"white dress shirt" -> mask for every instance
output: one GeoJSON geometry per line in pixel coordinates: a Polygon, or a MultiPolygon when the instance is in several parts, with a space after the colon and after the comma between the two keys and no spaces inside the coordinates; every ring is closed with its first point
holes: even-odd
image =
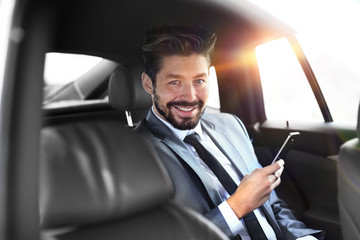
{"type": "MultiPolygon", "coordinates": [[[[218,207],[221,213],[234,236],[238,234],[240,235],[242,240],[251,240],[251,239],[245,226],[245,222],[241,219],[239,220],[234,212],[229,205],[226,200],[229,196],[229,195],[213,172],[210,169],[198,155],[195,149],[190,145],[185,143],[193,153],[195,158],[201,165],[213,181],[217,188],[219,193],[222,197],[223,201],[218,207]]],[[[238,186],[240,184],[241,180],[239,176],[236,172],[231,163],[210,138],[204,130],[203,132],[200,123],[193,130],[180,130],[175,128],[169,123],[165,121],[156,115],[155,111],[153,111],[154,115],[173,131],[178,138],[182,141],[184,140],[186,136],[195,132],[199,135],[201,144],[217,159],[229,174],[238,186]]],[[[254,212],[268,240],[275,240],[277,239],[274,231],[266,219],[264,213],[259,209],[255,209],[254,212]]],[[[307,236],[297,239],[306,240],[317,239],[312,236],[307,236]]]]}

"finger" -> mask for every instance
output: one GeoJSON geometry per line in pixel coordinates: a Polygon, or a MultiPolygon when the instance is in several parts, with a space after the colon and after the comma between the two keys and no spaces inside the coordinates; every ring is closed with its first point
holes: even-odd
{"type": "Polygon", "coordinates": [[[281,177],[277,178],[273,185],[273,189],[274,189],[278,186],[279,186],[281,182],[281,178],[279,178],[281,177]]]}
{"type": "Polygon", "coordinates": [[[268,190],[270,191],[268,193],[270,194],[275,188],[279,186],[281,182],[281,178],[276,177],[273,173],[272,175],[269,175],[268,178],[270,183],[269,188],[268,190]]]}
{"type": "Polygon", "coordinates": [[[268,178],[271,184],[275,183],[278,179],[278,177],[274,174],[272,174],[268,176],[268,178]]]}
{"type": "Polygon", "coordinates": [[[276,176],[275,174],[271,175],[273,176],[273,181],[271,185],[271,189],[273,190],[274,189],[278,186],[279,186],[281,182],[281,178],[276,176]]]}
{"type": "Polygon", "coordinates": [[[285,163],[284,160],[281,159],[272,164],[263,168],[266,173],[269,174],[273,174],[282,167],[283,167],[285,163]]]}
{"type": "Polygon", "coordinates": [[[275,187],[280,184],[280,180],[281,182],[280,178],[283,171],[284,167],[282,167],[273,174],[268,175],[268,178],[271,184],[275,186],[273,187],[275,187]]]}
{"type": "Polygon", "coordinates": [[[283,172],[284,168],[285,167],[282,167],[273,174],[278,178],[280,178],[283,172]]]}
{"type": "Polygon", "coordinates": [[[285,163],[283,159],[280,159],[273,164],[275,164],[276,163],[280,165],[278,166],[282,166],[280,167],[284,166],[285,163]]]}

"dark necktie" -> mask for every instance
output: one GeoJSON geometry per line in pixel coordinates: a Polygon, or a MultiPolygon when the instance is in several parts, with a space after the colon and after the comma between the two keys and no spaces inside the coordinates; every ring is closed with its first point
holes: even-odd
{"type": "MultiPolygon", "coordinates": [[[[238,187],[231,177],[227,172],[211,153],[207,151],[199,141],[199,136],[195,133],[185,136],[184,142],[194,147],[199,156],[207,165],[213,172],[230,195],[234,193],[238,187]]],[[[252,240],[268,240],[258,221],[253,211],[244,216],[243,218],[249,234],[252,240]]]]}

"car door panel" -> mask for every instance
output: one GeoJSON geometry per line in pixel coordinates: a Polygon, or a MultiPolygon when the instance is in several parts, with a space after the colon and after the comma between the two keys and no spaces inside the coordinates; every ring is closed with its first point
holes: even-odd
{"type": "Polygon", "coordinates": [[[264,166],[270,164],[279,148],[280,148],[287,134],[292,131],[298,131],[302,134],[297,137],[289,153],[285,159],[285,168],[282,178],[282,182],[276,190],[278,195],[295,211],[295,215],[309,226],[315,228],[323,229],[327,232],[326,239],[341,239],[341,231],[337,199],[337,155],[340,147],[343,142],[355,136],[355,131],[350,127],[346,127],[331,123],[292,123],[291,126],[281,123],[273,121],[266,121],[263,123],[248,128],[250,135],[253,139],[254,148],[260,163],[264,166]]]}

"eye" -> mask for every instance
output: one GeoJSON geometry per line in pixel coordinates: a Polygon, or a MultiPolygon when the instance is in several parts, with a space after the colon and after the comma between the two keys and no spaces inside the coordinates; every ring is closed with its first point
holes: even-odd
{"type": "Polygon", "coordinates": [[[179,85],[180,83],[181,82],[177,80],[173,80],[168,83],[170,85],[179,85]]]}
{"type": "Polygon", "coordinates": [[[205,80],[201,79],[198,79],[194,81],[194,83],[200,85],[206,83],[205,80]]]}

